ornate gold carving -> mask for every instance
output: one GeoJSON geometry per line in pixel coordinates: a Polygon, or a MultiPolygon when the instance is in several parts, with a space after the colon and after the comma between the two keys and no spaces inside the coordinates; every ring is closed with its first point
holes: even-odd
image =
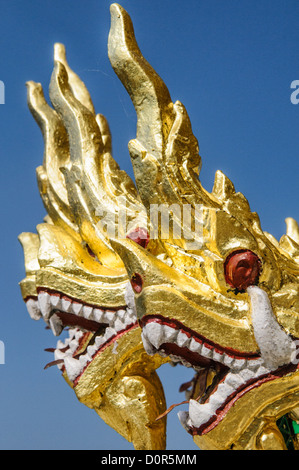
{"type": "MultiPolygon", "coordinates": [[[[188,390],[189,412],[180,414],[180,421],[201,449],[275,449],[287,448],[276,423],[283,415],[293,416],[298,406],[299,270],[299,231],[297,221],[287,218],[287,231],[280,241],[262,230],[258,215],[252,211],[246,198],[221,171],[217,171],[212,192],[205,190],[199,180],[201,161],[197,142],[186,110],[181,102],[173,103],[167,87],[143,56],[137,44],[130,16],[120,5],[111,5],[111,27],[108,43],[108,53],[113,68],[129,93],[137,113],[137,132],[129,147],[137,188],[112,158],[109,127],[104,117],[96,114],[86,87],[67,65],[63,45],[55,45],[55,64],[50,87],[50,96],[54,110],[45,102],[41,85],[28,82],[29,106],[43,133],[45,141],[44,163],[37,171],[40,192],[48,214],[47,222],[38,226],[38,235],[22,234],[20,239],[24,247],[26,276],[21,285],[24,300],[43,294],[37,305],[30,305],[33,318],[38,317],[38,307],[47,301],[47,293],[60,292],[66,299],[89,307],[109,310],[98,325],[82,323],[83,331],[88,330],[72,357],[83,354],[103,332],[109,316],[124,306],[127,315],[136,309],[139,322],[117,335],[88,365],[78,377],[72,377],[72,366],[62,371],[81,402],[96,410],[101,417],[139,448],[161,449],[165,444],[165,418],[155,421],[158,416],[165,413],[163,390],[155,371],[168,356],[196,369],[192,391],[188,390]],[[123,210],[132,229],[149,231],[149,243],[142,246],[126,231],[127,238],[118,236],[123,210]],[[119,216],[112,224],[114,235],[102,225],[103,212],[119,216]],[[153,206],[166,209],[168,221],[153,219],[153,206]],[[144,349],[141,342],[141,326],[144,349]]],[[[41,313],[57,333],[69,316],[52,310],[41,313]]]]}
{"type": "Polygon", "coordinates": [[[43,317],[57,335],[69,321],[75,333],[80,328],[85,332],[75,351],[61,352],[68,344],[56,348],[56,357],[65,357],[57,360],[67,382],[74,390],[79,400],[97,412],[112,427],[134,444],[136,449],[165,449],[165,419],[155,423],[155,418],[165,411],[165,400],[162,386],[155,370],[164,361],[158,357],[152,358],[145,353],[141,340],[141,332],[136,319],[125,322],[129,309],[125,297],[128,278],[122,262],[111,246],[96,211],[119,211],[118,203],[125,203],[139,207],[141,205],[132,181],[118,166],[111,156],[111,138],[108,125],[104,116],[95,114],[91,99],[85,86],[67,64],[63,45],[57,43],[54,48],[55,65],[50,87],[53,109],[46,102],[41,85],[31,82],[27,83],[29,108],[41,128],[45,143],[43,165],[37,169],[37,177],[41,196],[48,214],[44,223],[37,225],[37,234],[23,233],[19,237],[24,249],[26,277],[21,283],[22,294],[33,319],[43,317]],[[71,359],[78,361],[88,354],[88,350],[114,326],[113,314],[121,316],[123,321],[111,334],[111,340],[105,340],[77,376],[72,369],[71,359]],[[90,307],[89,320],[95,323],[81,323],[87,314],[80,312],[76,321],[76,316],[69,304],[90,307]],[[96,317],[101,311],[105,312],[98,324],[96,317]],[[59,310],[67,312],[68,318],[60,317],[59,310]],[[59,304],[53,306],[50,299],[58,299],[59,304]],[[88,334],[90,326],[99,330],[88,334]],[[45,306],[38,300],[45,296],[45,306]],[[66,302],[66,307],[62,305],[63,297],[66,302]]]}

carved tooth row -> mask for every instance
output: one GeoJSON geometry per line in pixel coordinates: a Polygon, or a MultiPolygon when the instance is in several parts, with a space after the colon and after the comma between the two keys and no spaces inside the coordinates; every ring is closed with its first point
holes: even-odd
{"type": "Polygon", "coordinates": [[[256,380],[260,377],[270,372],[271,371],[263,366],[258,367],[255,371],[248,368],[243,369],[238,372],[229,372],[226,376],[223,382],[220,383],[215,391],[210,395],[208,402],[201,404],[192,399],[189,402],[189,415],[185,413],[178,415],[181,422],[185,428],[195,427],[198,428],[208,422],[216,413],[216,412],[223,404],[230,395],[235,392],[243,385],[252,380],[256,380]]]}
{"type": "Polygon", "coordinates": [[[32,312],[34,307],[40,311],[44,319],[50,326],[54,335],[57,336],[61,333],[63,326],[59,318],[53,311],[58,310],[64,312],[73,314],[80,317],[100,323],[107,323],[110,327],[114,328],[117,332],[122,330],[131,324],[135,323],[137,319],[133,309],[129,308],[115,310],[103,309],[80,303],[56,294],[52,294],[42,290],[38,295],[38,303],[34,305],[29,305],[32,312]]]}
{"type": "MultiPolygon", "coordinates": [[[[76,328],[73,328],[69,330],[69,337],[67,337],[64,341],[58,340],[54,355],[55,360],[59,360],[63,359],[64,360],[68,357],[72,357],[73,353],[78,349],[79,343],[80,340],[84,333],[80,330],[76,328]]],[[[62,369],[63,365],[64,364],[58,364],[58,369],[62,369]]]]}
{"type": "MultiPolygon", "coordinates": [[[[80,339],[84,333],[80,330],[76,328],[69,331],[69,338],[66,339],[64,343],[62,341],[58,341],[56,349],[54,353],[55,360],[59,359],[65,362],[57,365],[60,370],[64,366],[69,379],[73,381],[82,373],[84,369],[92,360],[94,356],[105,343],[113,338],[117,333],[116,329],[109,326],[106,329],[104,334],[96,337],[93,345],[88,346],[86,352],[78,357],[78,359],[73,357],[73,355],[78,348],[80,339]],[[65,351],[66,345],[68,347],[65,351]]],[[[112,353],[117,354],[117,343],[116,343],[112,353]]]]}
{"type": "MultiPolygon", "coordinates": [[[[150,322],[143,327],[142,336],[144,347],[148,354],[155,354],[164,343],[173,343],[183,348],[187,348],[192,352],[196,353],[208,359],[211,359],[228,367],[235,372],[248,367],[248,369],[253,370],[262,365],[262,359],[249,360],[234,358],[206,344],[201,342],[196,338],[186,334],[181,330],[170,327],[170,326],[161,324],[157,322],[150,322]]],[[[171,355],[171,359],[175,362],[180,361],[177,357],[171,355]]]]}

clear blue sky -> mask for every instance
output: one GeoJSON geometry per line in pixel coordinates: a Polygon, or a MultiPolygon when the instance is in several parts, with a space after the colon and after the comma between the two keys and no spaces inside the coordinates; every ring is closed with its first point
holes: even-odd
{"type": "MultiPolygon", "coordinates": [[[[24,277],[23,254],[16,236],[23,231],[33,231],[45,214],[37,188],[34,169],[42,163],[43,149],[42,135],[27,108],[25,82],[29,80],[41,82],[47,92],[53,64],[53,44],[58,41],[65,44],[70,65],[83,79],[92,95],[96,109],[107,117],[112,131],[114,156],[121,166],[133,176],[126,143],[135,135],[135,112],[125,90],[114,73],[107,57],[107,40],[110,22],[109,1],[102,0],[83,2],[79,0],[0,0],[0,78],[5,84],[5,104],[0,106],[1,210],[1,234],[2,238],[0,340],[5,343],[6,363],[0,366],[0,449],[132,449],[130,445],[100,420],[96,414],[78,402],[56,368],[42,369],[51,358],[43,349],[56,345],[56,339],[44,327],[44,323],[31,321],[22,300],[18,283],[24,277]]],[[[191,119],[193,130],[199,141],[203,163],[201,179],[206,189],[211,190],[216,169],[221,169],[247,197],[252,209],[259,213],[263,229],[280,239],[285,229],[284,219],[289,216],[299,219],[298,198],[299,106],[291,103],[291,82],[299,79],[299,2],[275,0],[123,0],[122,5],[132,17],[138,42],[144,55],[166,82],[173,99],[184,103],[191,119]]],[[[180,383],[191,378],[190,370],[166,367],[160,372],[169,405],[184,398],[177,391],[180,383]]],[[[197,449],[178,421],[175,409],[169,417],[168,449],[197,449]]]]}

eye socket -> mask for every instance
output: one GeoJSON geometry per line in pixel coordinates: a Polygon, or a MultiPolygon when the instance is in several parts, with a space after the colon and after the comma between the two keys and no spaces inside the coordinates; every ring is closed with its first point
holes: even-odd
{"type": "Polygon", "coordinates": [[[133,289],[138,295],[142,290],[143,286],[143,280],[140,274],[136,273],[134,274],[133,274],[130,281],[133,289]]]}
{"type": "Polygon", "coordinates": [[[86,244],[86,248],[88,252],[88,253],[92,258],[96,258],[96,256],[94,252],[93,252],[88,244],[86,244]]]}
{"type": "Polygon", "coordinates": [[[239,250],[230,254],[227,258],[224,264],[224,270],[226,282],[232,287],[240,291],[244,291],[248,287],[252,285],[256,285],[258,281],[260,275],[261,269],[261,262],[258,256],[253,252],[249,250],[239,250]]]}

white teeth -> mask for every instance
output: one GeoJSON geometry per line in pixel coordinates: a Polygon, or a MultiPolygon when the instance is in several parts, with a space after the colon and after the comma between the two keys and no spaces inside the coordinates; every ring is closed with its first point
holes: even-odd
{"type": "Polygon", "coordinates": [[[236,360],[232,357],[227,355],[224,355],[223,362],[224,365],[228,367],[231,367],[232,363],[236,360]]]}
{"type": "Polygon", "coordinates": [[[226,377],[225,376],[225,381],[232,389],[236,390],[243,384],[243,380],[240,374],[234,373],[228,373],[226,377]]]}
{"type": "Polygon", "coordinates": [[[56,347],[58,349],[62,349],[67,345],[65,344],[60,340],[58,340],[56,347]]]}
{"type": "Polygon", "coordinates": [[[26,303],[27,309],[30,316],[33,320],[38,320],[41,318],[42,314],[39,307],[38,301],[32,298],[31,298],[26,301],[26,303]]]}
{"type": "Polygon", "coordinates": [[[77,302],[73,302],[72,305],[72,310],[75,315],[81,316],[82,311],[83,307],[83,305],[82,304],[77,302]]]}
{"type": "Polygon", "coordinates": [[[54,353],[54,357],[56,361],[57,360],[64,359],[65,355],[65,353],[64,353],[58,349],[56,349],[54,353]]]}
{"type": "Polygon", "coordinates": [[[126,317],[126,310],[124,309],[119,309],[117,312],[117,314],[119,318],[121,321],[125,321],[126,317]]]}
{"type": "Polygon", "coordinates": [[[46,321],[48,320],[51,312],[51,305],[50,298],[50,294],[44,291],[38,293],[38,305],[44,319],[46,321]]]}
{"type": "Polygon", "coordinates": [[[120,331],[124,329],[125,327],[124,323],[118,318],[117,317],[113,325],[113,326],[116,331],[120,331]]]}
{"type": "Polygon", "coordinates": [[[256,371],[261,365],[263,361],[261,360],[263,359],[257,359],[253,360],[248,360],[247,363],[247,368],[253,371],[256,371]]]}
{"type": "Polygon", "coordinates": [[[117,334],[115,329],[110,327],[107,327],[105,331],[104,336],[105,340],[107,341],[112,337],[117,334]]]}
{"type": "Polygon", "coordinates": [[[55,314],[53,314],[50,319],[49,322],[50,326],[52,331],[55,336],[59,336],[61,333],[63,329],[63,325],[61,321],[57,315],[55,314]]]}
{"type": "Polygon", "coordinates": [[[252,379],[257,379],[264,374],[270,372],[269,370],[261,366],[256,372],[247,368],[242,369],[238,372],[229,372],[211,395],[206,403],[200,404],[194,400],[190,400],[189,411],[189,420],[187,420],[189,426],[199,427],[209,421],[217,411],[225,402],[227,398],[252,379]]]}
{"type": "Polygon", "coordinates": [[[211,405],[210,403],[200,404],[196,401],[192,399],[189,402],[189,416],[192,422],[192,423],[195,427],[199,427],[204,424],[213,416],[215,411],[215,406],[211,405]]]}
{"type": "Polygon", "coordinates": [[[202,347],[201,353],[204,357],[208,358],[212,358],[213,354],[213,350],[209,348],[204,345],[202,347]]]}
{"type": "Polygon", "coordinates": [[[87,354],[83,355],[80,355],[78,360],[79,360],[81,367],[84,368],[87,364],[89,361],[90,363],[91,357],[87,354]]]}
{"type": "Polygon", "coordinates": [[[104,321],[105,321],[110,324],[112,324],[115,319],[116,314],[115,311],[107,310],[106,310],[104,314],[104,318],[103,316],[104,321]]]}
{"type": "Polygon", "coordinates": [[[263,366],[260,366],[256,372],[256,376],[259,376],[257,377],[264,375],[269,374],[270,371],[271,370],[263,366]]]}
{"type": "Polygon", "coordinates": [[[92,346],[88,346],[87,349],[87,353],[92,357],[95,353],[97,350],[97,349],[96,345],[90,345],[92,346]]]}
{"type": "Polygon", "coordinates": [[[247,361],[243,359],[235,359],[232,363],[230,368],[234,371],[238,371],[242,369],[246,366],[247,361]]]}
{"type": "MultiPolygon", "coordinates": [[[[85,352],[80,354],[77,360],[73,357],[78,349],[80,338],[85,334],[85,330],[82,330],[78,327],[69,329],[69,336],[64,342],[58,340],[54,355],[56,360],[63,360],[66,372],[71,382],[82,373],[84,368],[92,361],[94,357],[104,344],[111,340],[115,342],[113,352],[117,353],[116,346],[117,348],[116,337],[118,332],[122,332],[127,328],[132,326],[137,323],[137,318],[132,308],[121,308],[118,310],[105,310],[100,308],[82,304],[77,301],[73,301],[67,297],[63,298],[57,293],[50,293],[42,290],[38,295],[38,300],[28,299],[27,306],[29,312],[32,318],[39,319],[42,315],[47,324],[49,324],[54,335],[59,336],[63,329],[63,324],[57,311],[64,312],[89,320],[108,324],[102,335],[97,335],[94,340],[94,344],[88,346],[85,352]]],[[[63,369],[63,364],[57,364],[58,369],[63,369]]]]}
{"type": "Polygon", "coordinates": [[[81,365],[80,361],[72,357],[67,356],[64,360],[64,363],[67,375],[68,375],[69,379],[73,381],[80,373],[82,369],[82,365],[81,365]]]}
{"type": "Polygon", "coordinates": [[[51,295],[50,298],[51,304],[54,308],[59,309],[61,308],[61,299],[59,295],[51,295]]]}
{"type": "Polygon", "coordinates": [[[193,338],[192,338],[190,343],[189,348],[192,352],[196,352],[196,353],[200,354],[202,349],[202,343],[201,343],[193,338]]]}
{"type": "Polygon", "coordinates": [[[101,336],[97,336],[95,339],[95,343],[98,349],[99,348],[103,345],[102,344],[106,343],[105,342],[105,339],[101,336]]]}
{"type": "Polygon", "coordinates": [[[213,350],[213,354],[212,357],[214,361],[221,363],[223,362],[223,354],[222,354],[219,352],[215,350],[213,350]]]}
{"type": "Polygon", "coordinates": [[[166,325],[164,325],[163,330],[164,339],[164,343],[170,343],[175,342],[178,333],[177,330],[166,325]]]}
{"type": "Polygon", "coordinates": [[[75,335],[74,335],[76,340],[79,341],[82,336],[83,336],[83,332],[81,330],[77,329],[75,331],[75,335]]]}
{"type": "Polygon", "coordinates": [[[73,353],[77,350],[78,346],[78,340],[75,338],[71,340],[69,344],[69,348],[72,353],[73,353]]]}
{"type": "Polygon", "coordinates": [[[83,316],[84,318],[89,319],[92,317],[93,309],[91,306],[85,305],[83,307],[83,312],[82,310],[83,316]]]}
{"type": "Polygon", "coordinates": [[[184,333],[180,330],[177,335],[176,342],[177,343],[179,347],[185,347],[190,343],[191,339],[184,333]]]}
{"type": "MultiPolygon", "coordinates": [[[[195,338],[196,337],[191,338],[182,330],[173,328],[168,325],[164,325],[157,322],[150,322],[143,327],[142,336],[145,348],[148,353],[152,354],[161,348],[159,352],[160,354],[163,348],[162,345],[166,343],[172,343],[182,348],[187,348],[191,351],[200,355],[207,359],[211,359],[218,363],[221,363],[234,370],[240,370],[246,366],[246,360],[231,357],[205,344],[202,344],[199,339],[195,338]]],[[[183,358],[177,359],[178,360],[190,368],[190,364],[185,362],[183,358]]]]}
{"type": "Polygon", "coordinates": [[[163,328],[161,324],[153,322],[150,323],[146,325],[146,329],[147,337],[151,344],[157,349],[159,348],[163,341],[163,328]]]}
{"type": "Polygon", "coordinates": [[[93,313],[94,320],[100,323],[104,322],[103,321],[104,310],[98,309],[99,308],[94,308],[93,313]]]}
{"type": "Polygon", "coordinates": [[[26,303],[28,312],[33,319],[37,320],[42,317],[50,326],[55,336],[57,336],[62,332],[63,328],[61,320],[59,320],[58,315],[54,316],[56,311],[59,311],[63,313],[69,313],[78,317],[83,317],[88,320],[95,321],[99,323],[105,323],[115,330],[112,335],[111,331],[106,335],[106,340],[117,332],[122,331],[137,322],[137,318],[132,308],[121,308],[118,310],[106,310],[89,305],[85,305],[77,301],[73,301],[69,298],[65,297],[58,293],[50,293],[46,291],[40,291],[37,300],[33,299],[28,299],[26,303]]]}
{"type": "MultiPolygon", "coordinates": [[[[179,414],[179,418],[183,426],[189,429],[193,426],[197,428],[205,424],[212,419],[216,412],[226,401],[229,397],[247,384],[253,382],[263,375],[268,374],[270,370],[264,363],[263,358],[249,359],[239,358],[230,356],[219,349],[205,343],[203,344],[199,338],[195,337],[191,338],[181,329],[176,329],[162,324],[157,321],[151,321],[144,326],[142,330],[142,339],[144,347],[147,353],[151,355],[158,353],[164,356],[163,344],[167,343],[171,343],[182,348],[188,348],[191,352],[196,353],[205,358],[228,367],[229,371],[222,381],[214,389],[206,402],[201,404],[196,401],[191,399],[189,403],[189,413],[183,412],[179,414]]],[[[179,362],[188,367],[193,366],[182,357],[173,354],[169,354],[169,358],[175,363],[179,362]]]]}
{"type": "Polygon", "coordinates": [[[71,306],[72,302],[70,300],[63,298],[61,300],[61,308],[63,312],[68,312],[66,313],[70,312],[71,308],[71,306]]]}
{"type": "Polygon", "coordinates": [[[146,335],[146,332],[144,331],[143,330],[141,336],[144,348],[147,353],[147,354],[152,355],[156,353],[156,351],[152,344],[149,341],[146,335]]]}

